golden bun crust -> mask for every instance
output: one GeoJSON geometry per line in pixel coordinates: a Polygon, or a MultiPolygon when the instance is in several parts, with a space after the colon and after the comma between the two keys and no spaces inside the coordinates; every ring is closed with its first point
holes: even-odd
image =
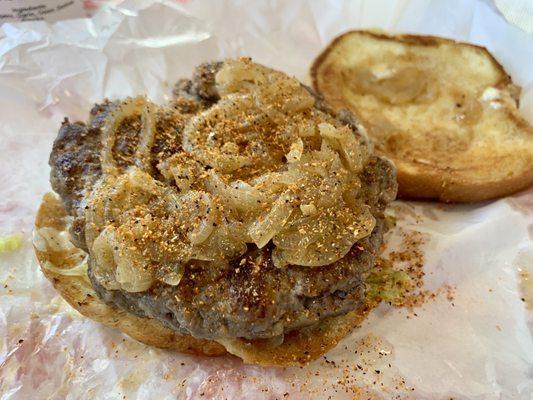
{"type": "MultiPolygon", "coordinates": [[[[219,356],[228,352],[241,358],[246,363],[252,364],[282,366],[304,364],[319,357],[337,344],[354,327],[364,318],[368,309],[354,311],[344,316],[326,319],[318,326],[287,334],[282,344],[277,346],[266,340],[249,341],[240,339],[229,339],[217,341],[199,339],[170,330],[155,319],[138,317],[117,308],[108,305],[99,299],[86,276],[62,274],[46,266],[50,264],[59,269],[71,269],[84,253],[77,248],[65,249],[58,251],[49,248],[44,249],[39,246],[34,246],[41,269],[46,278],[51,281],[57,291],[71,306],[83,315],[105,325],[116,328],[133,338],[148,345],[196,355],[219,356]]],[[[51,228],[62,233],[67,229],[65,221],[67,214],[59,198],[50,192],[44,196],[36,217],[35,228],[38,233],[41,228],[51,228]]]]}
{"type": "MultiPolygon", "coordinates": [[[[135,339],[145,344],[161,348],[172,349],[182,352],[198,355],[216,356],[225,354],[226,352],[223,346],[215,342],[193,338],[192,336],[180,334],[165,327],[159,322],[153,319],[137,317],[125,311],[107,305],[99,299],[88,279],[81,276],[70,276],[57,273],[45,267],[46,262],[51,263],[58,268],[67,269],[73,266],[69,258],[72,254],[71,252],[42,251],[34,248],[43,273],[52,283],[61,296],[75,309],[85,316],[96,321],[108,326],[115,327],[135,339]]],[[[46,227],[62,231],[66,229],[65,222],[66,212],[60,200],[54,194],[46,193],[43,199],[37,214],[35,226],[37,230],[46,227]]],[[[83,252],[76,249],[71,251],[83,252]]]]}
{"type": "Polygon", "coordinates": [[[493,56],[483,47],[437,37],[410,35],[389,35],[376,31],[352,31],[339,36],[320,54],[311,67],[313,86],[334,108],[348,108],[362,120],[376,144],[376,152],[392,160],[397,168],[400,198],[433,199],[448,202],[470,202],[487,200],[511,194],[533,185],[533,127],[519,114],[517,98],[520,90],[493,56]]]}
{"type": "Polygon", "coordinates": [[[334,347],[354,328],[362,322],[370,310],[372,306],[366,305],[360,309],[355,310],[343,316],[327,318],[317,326],[306,328],[286,334],[282,344],[276,346],[265,340],[257,340],[249,341],[240,339],[220,340],[219,342],[225,346],[228,352],[241,358],[247,363],[268,366],[279,366],[302,365],[316,359],[334,347]]]}

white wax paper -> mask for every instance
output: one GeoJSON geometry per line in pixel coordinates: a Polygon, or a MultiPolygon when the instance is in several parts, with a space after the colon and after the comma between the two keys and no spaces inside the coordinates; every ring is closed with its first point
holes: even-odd
{"type": "Polygon", "coordinates": [[[156,3],[152,1],[126,2],[98,13],[93,19],[80,19],[47,24],[43,22],[5,24],[0,27],[0,235],[22,231],[25,239],[21,250],[0,255],[0,399],[176,399],[292,399],[363,398],[486,399],[533,399],[533,344],[525,301],[521,301],[519,270],[533,267],[533,190],[489,203],[465,206],[396,202],[400,225],[390,236],[394,243],[400,229],[419,231],[426,237],[425,254],[426,287],[434,290],[446,283],[456,288],[452,302],[443,294],[413,312],[380,305],[363,324],[326,356],[306,367],[278,369],[247,366],[234,357],[202,358],[147,347],[113,330],[82,317],[59,298],[39,270],[30,245],[34,214],[43,193],[49,190],[47,158],[62,117],[85,120],[91,105],[105,97],[115,98],[144,93],[158,103],[167,100],[172,82],[189,75],[199,62],[247,54],[255,60],[287,72],[308,83],[308,66],[333,36],[350,29],[376,27],[394,31],[442,35],[487,46],[523,88],[521,112],[533,122],[533,38],[505,21],[487,1],[347,1],[191,1],[156,3]]]}

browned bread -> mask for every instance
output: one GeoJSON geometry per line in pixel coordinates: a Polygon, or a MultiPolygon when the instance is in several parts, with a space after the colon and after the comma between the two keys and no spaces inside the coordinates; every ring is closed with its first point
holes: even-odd
{"type": "MultiPolygon", "coordinates": [[[[53,284],[56,289],[69,304],[83,315],[103,324],[117,328],[132,337],[146,344],[162,348],[167,348],[194,354],[215,356],[225,354],[225,348],[216,342],[196,339],[190,336],[179,334],[165,327],[159,322],[153,319],[140,318],[117,308],[111,307],[102,302],[97,296],[89,281],[86,273],[83,269],[76,274],[72,273],[66,276],[65,271],[77,266],[86,255],[83,251],[68,244],[56,247],[48,245],[35,246],[35,251],[43,273],[53,284]]],[[[66,228],[65,220],[66,212],[60,200],[53,194],[47,193],[43,199],[36,218],[36,235],[42,239],[46,234],[48,241],[57,239],[66,228]]]]}
{"type": "Polygon", "coordinates": [[[108,326],[115,327],[135,339],[148,345],[185,352],[197,355],[218,356],[228,352],[236,355],[248,363],[264,365],[300,365],[315,359],[333,347],[354,327],[362,320],[369,307],[354,311],[344,316],[326,319],[318,326],[287,334],[282,344],[277,345],[265,340],[248,341],[239,339],[223,340],[219,342],[199,339],[170,330],[154,319],[137,317],[125,311],[107,305],[98,298],[88,279],[86,271],[83,267],[84,252],[69,243],[66,228],[66,212],[61,202],[55,195],[49,193],[44,196],[36,218],[36,238],[34,246],[39,263],[44,274],[53,284],[62,297],[74,308],[85,316],[108,326]]]}
{"type": "Polygon", "coordinates": [[[314,87],[335,108],[348,108],[360,118],[375,142],[377,152],[393,160],[397,166],[400,196],[410,198],[433,199],[451,202],[468,202],[485,200],[510,194],[533,184],[533,129],[519,113],[517,100],[519,91],[503,68],[485,48],[436,37],[408,35],[391,35],[370,31],[354,31],[343,34],[333,41],[314,62],[310,71],[314,87]]]}

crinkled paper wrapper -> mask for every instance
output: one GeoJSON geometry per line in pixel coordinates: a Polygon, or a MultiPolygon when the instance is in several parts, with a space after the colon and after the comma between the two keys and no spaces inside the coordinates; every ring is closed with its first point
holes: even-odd
{"type": "Polygon", "coordinates": [[[116,98],[145,93],[156,102],[167,101],[173,81],[190,75],[193,67],[203,61],[245,55],[309,82],[308,69],[313,59],[335,35],[350,29],[376,27],[394,31],[442,35],[487,46],[524,89],[520,109],[531,122],[533,118],[533,37],[506,23],[489,1],[340,1],[232,2],[214,1],[128,2],[100,11],[94,18],[65,21],[51,25],[41,22],[2,25],[0,32],[0,234],[23,232],[25,239],[22,249],[0,256],[0,399],[68,398],[129,399],[309,399],[346,398],[503,399],[531,399],[533,395],[533,345],[520,272],[533,265],[533,194],[531,190],[503,200],[475,205],[451,205],[396,202],[400,229],[419,231],[428,239],[424,245],[426,285],[432,291],[449,284],[453,289],[453,300],[442,294],[412,312],[383,305],[374,310],[366,322],[324,357],[303,368],[266,368],[244,365],[235,357],[201,358],[147,347],[111,329],[85,319],[63,302],[40,272],[30,246],[34,214],[43,193],[49,190],[47,157],[62,117],[85,120],[91,105],[105,97],[116,98]]]}

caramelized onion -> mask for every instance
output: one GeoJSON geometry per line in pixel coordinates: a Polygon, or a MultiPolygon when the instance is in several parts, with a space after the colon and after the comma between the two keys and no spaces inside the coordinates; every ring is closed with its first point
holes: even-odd
{"type": "Polygon", "coordinates": [[[368,207],[359,200],[360,175],[370,154],[368,141],[356,136],[352,128],[314,107],[315,99],[299,82],[281,73],[241,59],[224,63],[215,78],[217,91],[221,98],[216,104],[190,118],[182,130],[182,150],[159,162],[157,167],[166,181],[162,184],[148,174],[151,149],[153,145],[158,107],[141,98],[131,99],[117,107],[104,126],[102,156],[104,175],[91,194],[86,215],[86,239],[93,256],[94,271],[107,288],[138,292],[146,290],[157,280],[169,285],[178,285],[187,265],[195,262],[212,263],[214,268],[226,267],[233,258],[244,255],[250,243],[260,248],[273,243],[272,260],[279,268],[291,264],[311,267],[328,265],[344,257],[356,242],[372,233],[375,221],[368,207]],[[133,165],[127,171],[119,171],[113,159],[112,149],[116,130],[123,119],[134,114],[141,115],[141,129],[133,165]]]}
{"type": "Polygon", "coordinates": [[[144,97],[139,96],[139,97],[128,99],[120,104],[117,108],[113,109],[110,114],[105,120],[102,130],[102,147],[101,160],[104,173],[111,174],[116,174],[117,170],[116,163],[114,159],[112,150],[114,146],[116,137],[116,132],[121,123],[127,118],[133,116],[141,114],[146,102],[144,97]]]}
{"type": "Polygon", "coordinates": [[[253,242],[260,248],[264,247],[283,227],[291,215],[293,209],[288,195],[284,194],[277,199],[272,205],[271,210],[265,215],[260,217],[252,223],[248,233],[253,242]]]}

